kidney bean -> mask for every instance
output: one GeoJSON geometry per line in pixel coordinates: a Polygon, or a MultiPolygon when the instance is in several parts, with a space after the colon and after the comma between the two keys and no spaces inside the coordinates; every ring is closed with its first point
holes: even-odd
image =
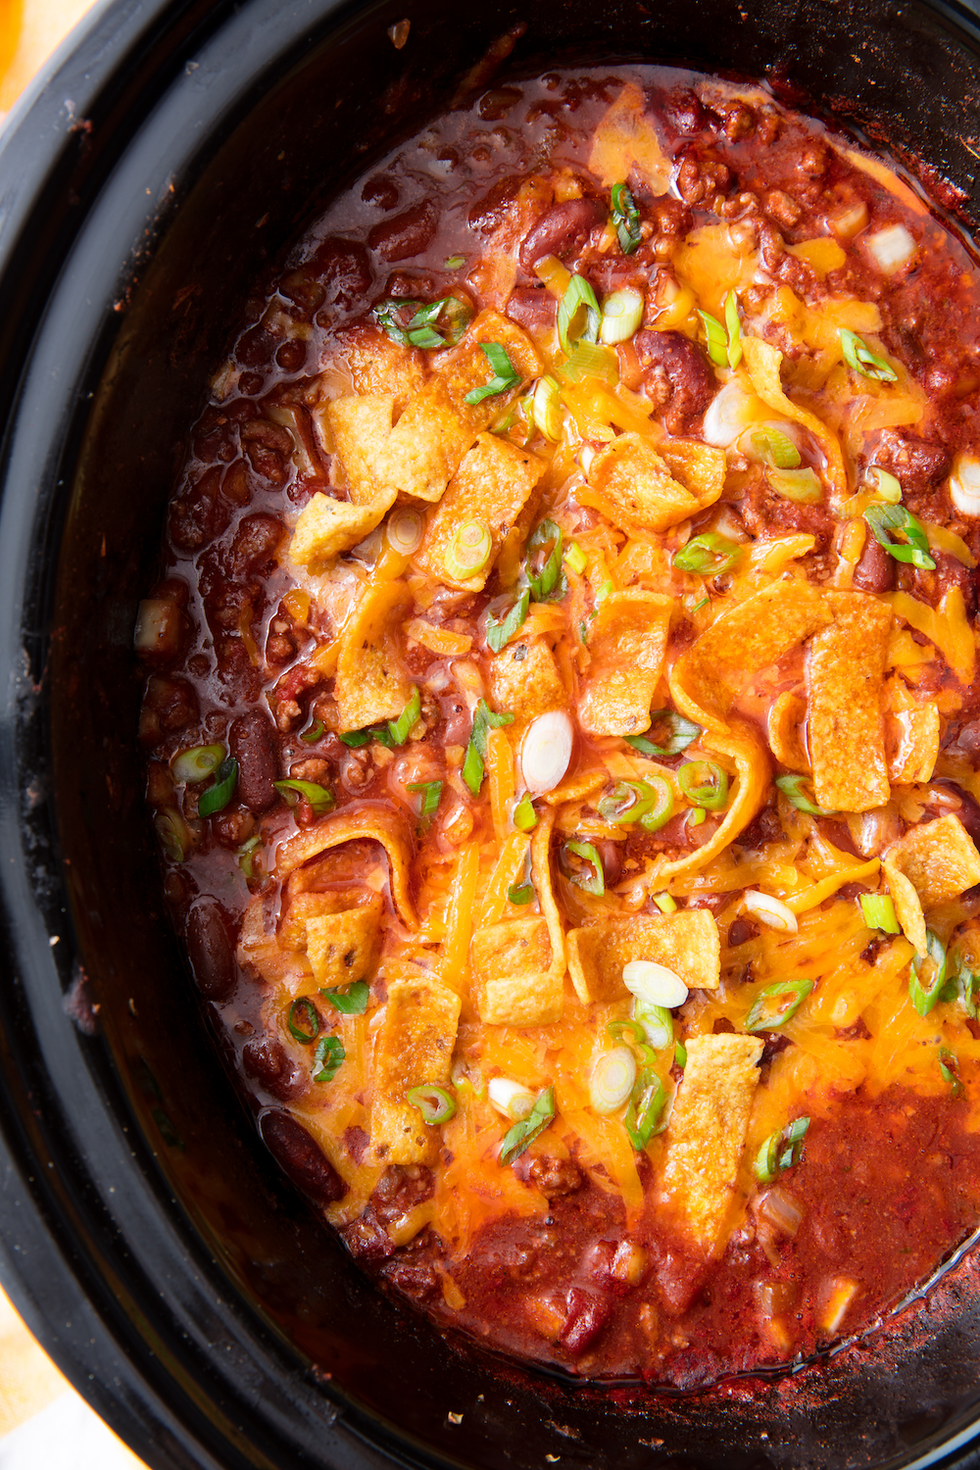
{"type": "Polygon", "coordinates": [[[895,576],[895,563],[893,559],[868,529],[864,547],[853,572],[853,585],[858,589],[876,593],[885,593],[893,588],[895,576]]]}
{"type": "Polygon", "coordinates": [[[346,1192],[346,1187],[338,1174],[309,1134],[291,1115],[279,1111],[271,1111],[264,1114],[259,1123],[261,1137],[281,1167],[294,1184],[318,1204],[326,1205],[341,1199],[346,1192]]]}
{"type": "Polygon", "coordinates": [[[361,197],[364,202],[372,204],[388,212],[397,205],[399,197],[399,191],[395,180],[388,175],[378,174],[366,181],[361,192],[361,197]]]}
{"type": "Polygon", "coordinates": [[[657,396],[666,409],[666,422],[672,433],[680,432],[689,420],[701,415],[707,407],[716,389],[714,375],[699,347],[678,332],[642,330],[635,336],[634,343],[645,380],[657,391],[657,396]]]}
{"type": "Polygon", "coordinates": [[[323,285],[328,303],[349,307],[369,290],[373,277],[366,250],[360,242],[331,236],[324,240],[305,269],[312,269],[323,285]]]}
{"type": "Polygon", "coordinates": [[[758,935],[759,931],[758,926],[752,921],[743,917],[735,917],[728,930],[727,943],[730,948],[735,948],[747,942],[758,935]]]}
{"type": "Polygon", "coordinates": [[[219,1003],[226,1001],[232,994],[237,980],[232,939],[232,921],[218,901],[209,895],[196,899],[187,915],[185,926],[185,939],[192,968],[198,988],[206,999],[219,1003]]]}
{"type": "Polygon", "coordinates": [[[596,199],[582,198],[554,205],[543,214],[525,237],[520,247],[519,258],[523,268],[530,273],[537,261],[551,254],[565,260],[578,253],[593,228],[605,219],[606,210],[596,199]]]}
{"type": "Polygon", "coordinates": [[[368,236],[368,243],[371,249],[376,250],[387,263],[401,261],[420,254],[426,249],[434,236],[438,221],[437,209],[429,200],[423,200],[394,217],[380,222],[371,229],[368,236]]]}
{"type": "Polygon", "coordinates": [[[243,1049],[242,1060],[245,1073],[279,1101],[287,1102],[295,1098],[305,1090],[306,1077],[297,1064],[293,1061],[280,1042],[272,1038],[249,1041],[243,1049]]]}
{"type": "Polygon", "coordinates": [[[230,748],[239,765],[238,796],[241,802],[254,812],[265,812],[275,804],[277,795],[273,784],[278,775],[277,748],[274,729],[270,720],[257,708],[237,718],[232,724],[229,735],[230,748]]]}
{"type": "Polygon", "coordinates": [[[963,725],[958,734],[956,743],[959,747],[974,764],[980,762],[980,719],[976,719],[963,725]]]}
{"type": "Polygon", "coordinates": [[[557,300],[551,293],[543,287],[517,287],[512,291],[505,308],[507,315],[520,326],[530,331],[546,331],[554,326],[557,310],[557,300]]]}
{"type": "Polygon", "coordinates": [[[568,1315],[559,1337],[559,1342],[571,1354],[577,1356],[584,1352],[600,1334],[612,1313],[612,1303],[583,1287],[573,1286],[568,1293],[568,1315]]]}

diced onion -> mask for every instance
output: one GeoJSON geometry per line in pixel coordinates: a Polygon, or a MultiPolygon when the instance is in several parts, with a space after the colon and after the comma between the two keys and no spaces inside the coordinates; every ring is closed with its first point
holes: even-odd
{"type": "Polygon", "coordinates": [[[636,1063],[631,1048],[620,1046],[600,1055],[593,1068],[589,1086],[590,1103],[595,1111],[604,1115],[612,1114],[625,1103],[631,1094],[636,1078],[636,1063]]]}
{"type": "Polygon", "coordinates": [[[738,381],[731,381],[716,394],[705,413],[703,423],[703,437],[706,443],[719,448],[729,448],[750,425],[772,418],[772,410],[755,395],[746,392],[738,381]]]}
{"type": "Polygon", "coordinates": [[[528,1117],[534,1106],[536,1095],[521,1084],[506,1077],[494,1077],[487,1083],[487,1096],[492,1105],[503,1115],[514,1121],[520,1121],[528,1117]]]}
{"type": "Polygon", "coordinates": [[[904,225],[897,223],[865,238],[868,248],[880,269],[887,274],[892,273],[908,263],[916,251],[916,243],[912,235],[904,225]]]}
{"type": "Polygon", "coordinates": [[[520,761],[524,787],[534,796],[553,790],[563,779],[571,759],[574,735],[570,717],[563,711],[549,711],[533,720],[526,733],[521,746],[520,761]]]}
{"type": "Polygon", "coordinates": [[[411,555],[417,548],[422,538],[422,518],[418,512],[410,509],[403,509],[396,512],[389,520],[386,530],[388,543],[395,552],[405,555],[411,555]]]}
{"type": "Polygon", "coordinates": [[[956,458],[949,480],[949,487],[952,500],[958,511],[962,514],[972,518],[980,517],[980,459],[970,454],[960,454],[956,458]]]}
{"type": "Polygon", "coordinates": [[[644,298],[642,293],[633,287],[625,287],[608,295],[602,303],[602,317],[599,334],[599,341],[604,344],[611,345],[628,340],[633,336],[641,324],[644,308],[644,298]]]}
{"type": "Polygon", "coordinates": [[[803,1216],[803,1209],[797,1198],[779,1185],[767,1191],[762,1197],[758,1206],[758,1212],[768,1223],[787,1235],[793,1237],[797,1235],[803,1216]]]}
{"type": "Polygon", "coordinates": [[[627,963],[623,969],[623,980],[628,990],[640,1000],[653,1005],[674,1008],[685,1003],[689,995],[688,987],[678,975],[667,967],[652,961],[639,960],[627,963]]]}
{"type": "Polygon", "coordinates": [[[176,650],[179,610],[173,601],[166,599],[145,599],[140,602],[134,636],[134,646],[137,652],[167,654],[176,650]]]}
{"type": "Polygon", "coordinates": [[[744,897],[745,907],[766,926],[779,932],[792,933],[798,932],[798,921],[796,916],[788,906],[777,898],[755,890],[746,890],[744,897]]]}

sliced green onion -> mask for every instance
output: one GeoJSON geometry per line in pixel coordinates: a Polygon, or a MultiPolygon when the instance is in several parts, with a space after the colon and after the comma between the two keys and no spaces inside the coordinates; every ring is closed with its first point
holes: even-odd
{"type": "Polygon", "coordinates": [[[394,721],[389,721],[387,726],[390,737],[395,746],[404,745],[411,731],[419,719],[421,712],[421,698],[418,686],[414,686],[411,695],[400,716],[394,721]]]}
{"type": "Polygon", "coordinates": [[[655,758],[672,756],[680,753],[696,740],[702,732],[702,727],[686,719],[676,712],[664,709],[651,713],[651,724],[644,736],[627,736],[625,741],[642,754],[655,758]],[[652,742],[647,738],[656,729],[666,729],[668,737],[663,744],[652,742]]]}
{"type": "Polygon", "coordinates": [[[597,813],[603,820],[615,825],[631,825],[635,823],[650,810],[657,798],[653,788],[645,781],[622,781],[615,784],[611,791],[597,802],[597,813]]]}
{"type": "Polygon", "coordinates": [[[423,534],[423,525],[422,518],[418,511],[403,507],[391,516],[385,525],[385,533],[388,543],[394,551],[402,555],[409,556],[418,548],[423,534]]]}
{"type": "Polygon", "coordinates": [[[600,324],[601,314],[594,290],[587,280],[579,275],[572,275],[558,308],[557,325],[559,340],[563,352],[569,357],[575,340],[596,343],[600,324]]]}
{"type": "Polygon", "coordinates": [[[683,1043],[678,1040],[675,1044],[674,1060],[675,1064],[682,1070],[686,1067],[687,1061],[687,1050],[683,1043]]]}
{"type": "Polygon", "coordinates": [[[319,1034],[321,1027],[320,1018],[312,1001],[306,996],[292,1002],[288,1015],[288,1030],[294,1039],[304,1045],[313,1043],[319,1034]]]}
{"type": "Polygon", "coordinates": [[[642,322],[645,304],[643,294],[634,287],[625,287],[606,296],[602,306],[602,317],[599,334],[599,342],[610,346],[631,339],[639,328],[642,322]]]}
{"type": "Polygon", "coordinates": [[[964,1091],[963,1083],[959,1075],[959,1062],[956,1054],[946,1048],[941,1048],[939,1052],[939,1064],[941,1075],[951,1088],[954,1099],[960,1097],[964,1091]]]}
{"type": "Polygon", "coordinates": [[[492,551],[492,537],[488,526],[480,520],[469,520],[460,525],[446,554],[445,563],[447,572],[456,580],[463,581],[478,574],[486,566],[492,551]]]}
{"type": "Polygon", "coordinates": [[[783,1129],[770,1135],[760,1147],[753,1164],[754,1174],[759,1183],[770,1183],[781,1173],[798,1164],[802,1156],[803,1143],[811,1121],[809,1117],[801,1117],[794,1120],[783,1129]]]}
{"type": "Polygon", "coordinates": [[[809,467],[790,469],[768,468],[767,477],[770,486],[776,494],[795,503],[804,504],[817,504],[823,499],[823,488],[820,480],[815,471],[809,467]]]}
{"type": "Polygon", "coordinates": [[[563,859],[570,855],[580,858],[591,867],[591,872],[587,870],[575,870],[565,861],[563,865],[567,876],[574,885],[595,896],[603,896],[605,892],[605,881],[602,860],[594,844],[586,842],[571,841],[565,843],[562,852],[563,859]]]}
{"type": "Polygon", "coordinates": [[[406,1094],[406,1100],[421,1113],[424,1123],[428,1126],[436,1126],[449,1120],[455,1115],[457,1108],[456,1101],[445,1088],[431,1084],[413,1087],[406,1094]]]}
{"type": "Polygon", "coordinates": [[[795,1015],[812,990],[815,983],[811,980],[787,980],[768,986],[758,993],[744,1023],[746,1031],[771,1031],[781,1028],[795,1015]]]}
{"type": "Polygon", "coordinates": [[[567,591],[567,583],[562,570],[563,537],[560,528],[551,519],[545,519],[536,527],[528,541],[525,568],[531,597],[536,601],[560,600],[567,591]]]}
{"type": "Polygon", "coordinates": [[[877,929],[890,934],[901,933],[892,898],[888,895],[870,894],[861,894],[859,900],[865,924],[870,929],[877,929]]]}
{"type": "Polygon", "coordinates": [[[531,1111],[526,1118],[517,1122],[507,1133],[502,1141],[498,1158],[501,1165],[511,1165],[549,1125],[553,1121],[555,1114],[555,1102],[554,1087],[549,1087],[538,1096],[531,1111]]]}
{"type": "Polygon", "coordinates": [[[435,781],[410,783],[406,788],[410,792],[420,794],[422,798],[420,804],[420,816],[427,817],[434,815],[438,808],[444,784],[442,780],[433,780],[435,781]]]}
{"type": "Polygon", "coordinates": [[[663,913],[667,914],[677,912],[678,908],[676,900],[668,893],[666,891],[653,894],[653,900],[659,910],[663,913]]]}
{"type": "Polygon", "coordinates": [[[931,930],[927,930],[927,956],[914,955],[910,969],[909,995],[918,1014],[923,1017],[929,1014],[939,999],[946,980],[947,959],[945,949],[937,935],[931,930]],[[924,986],[920,977],[928,964],[932,969],[932,979],[924,986]]]}
{"type": "Polygon", "coordinates": [[[556,444],[562,437],[562,412],[559,394],[559,385],[552,376],[546,375],[538,379],[530,396],[529,409],[533,424],[546,439],[556,444]]]}
{"type": "Polygon", "coordinates": [[[775,784],[796,809],[813,816],[831,817],[839,814],[834,811],[820,807],[804,794],[803,787],[810,784],[810,777],[798,774],[786,774],[775,777],[775,784]]]}
{"type": "Polygon", "coordinates": [[[396,313],[407,309],[420,307],[419,301],[396,298],[388,298],[378,303],[371,311],[377,323],[391,340],[402,346],[410,346],[407,330],[400,326],[396,318],[396,313]]]}
{"type": "Polygon", "coordinates": [[[198,813],[203,818],[209,817],[223,810],[232,799],[238,781],[238,763],[234,757],[229,757],[219,765],[215,774],[215,783],[201,794],[198,804],[198,813]]]}
{"type": "Polygon", "coordinates": [[[537,826],[538,820],[530,794],[526,792],[514,810],[512,819],[515,828],[523,832],[529,832],[537,826]]]}
{"type": "Polygon", "coordinates": [[[722,810],[727,802],[729,786],[727,773],[714,762],[696,761],[681,766],[677,774],[678,783],[684,795],[694,804],[712,811],[722,810]]]}
{"type": "Polygon", "coordinates": [[[521,380],[502,344],[491,342],[481,342],[479,346],[488,359],[495,376],[485,384],[472,390],[464,396],[464,403],[473,406],[479,404],[489,397],[499,395],[519,385],[521,380]]]}
{"type": "Polygon", "coordinates": [[[351,748],[361,748],[370,743],[374,732],[368,727],[367,729],[357,730],[340,733],[339,738],[344,744],[351,748]]]}
{"type": "Polygon", "coordinates": [[[706,819],[706,810],[702,807],[695,806],[689,809],[686,819],[688,826],[695,827],[702,825],[706,819]]]}
{"type": "Polygon", "coordinates": [[[650,1046],[658,1050],[674,1044],[673,1016],[668,1008],[634,997],[633,1017],[642,1027],[650,1046]]]}
{"type": "Polygon", "coordinates": [[[375,319],[389,337],[400,345],[417,347],[424,350],[434,350],[458,342],[472,317],[472,310],[456,296],[450,295],[435,302],[427,304],[400,298],[388,298],[372,309],[375,319]],[[404,328],[398,323],[397,314],[416,307],[414,314],[404,328]],[[444,318],[445,336],[435,328],[440,318],[444,318]]]}
{"type": "Polygon", "coordinates": [[[622,1045],[599,1055],[593,1067],[589,1083],[589,1098],[593,1110],[603,1116],[607,1116],[617,1111],[631,1095],[636,1081],[637,1069],[633,1053],[628,1046],[622,1045]]]}
{"type": "Polygon", "coordinates": [[[300,739],[309,744],[318,742],[323,736],[325,732],[325,727],[322,721],[318,720],[311,726],[307,730],[300,732],[300,739]]]}
{"type": "Polygon", "coordinates": [[[585,571],[588,564],[587,558],[577,543],[571,542],[564,554],[564,560],[575,574],[581,575],[585,571]]]}
{"type": "Polygon", "coordinates": [[[488,613],[486,627],[486,640],[489,647],[493,652],[500,652],[522,627],[528,615],[531,589],[527,586],[502,619],[497,619],[488,613]]]}
{"type": "Polygon", "coordinates": [[[182,862],[192,847],[194,840],[190,829],[177,808],[167,807],[158,812],[154,819],[154,830],[167,858],[174,862],[182,862]]]}
{"type": "Polygon", "coordinates": [[[365,1013],[370,993],[370,988],[366,980],[360,979],[345,987],[321,988],[320,992],[332,1007],[343,1015],[359,1015],[365,1013]]]}
{"type": "Polygon", "coordinates": [[[725,298],[725,321],[728,339],[727,348],[727,357],[728,365],[733,369],[737,368],[742,359],[743,353],[741,338],[741,329],[736,293],[732,289],[725,298]]]}
{"type": "Polygon", "coordinates": [[[256,876],[255,869],[255,860],[261,847],[261,837],[256,834],[245,842],[238,850],[237,855],[238,865],[246,880],[254,880],[256,876]]]}
{"type": "Polygon", "coordinates": [[[606,1029],[607,1034],[615,1040],[629,1039],[635,1044],[643,1043],[646,1038],[646,1033],[643,1027],[638,1021],[626,1019],[617,1019],[607,1023],[606,1029]]]}
{"type": "Polygon", "coordinates": [[[567,359],[557,367],[558,374],[568,383],[575,384],[587,379],[595,379],[614,387],[619,378],[617,357],[611,348],[580,340],[573,348],[567,359]]]}
{"type": "Polygon", "coordinates": [[[495,712],[489,709],[485,700],[481,698],[474,712],[472,727],[462,769],[462,778],[474,796],[478,796],[484,779],[487,748],[487,734],[490,728],[499,728],[514,723],[514,714],[507,712],[495,712]]]}
{"type": "Polygon", "coordinates": [[[330,1082],[339,1070],[346,1057],[346,1052],[342,1042],[337,1036],[329,1035],[318,1041],[314,1055],[314,1063],[313,1080],[319,1082],[330,1082]]]}
{"type": "Polygon", "coordinates": [[[844,358],[849,367],[864,377],[883,382],[897,382],[897,374],[887,361],[875,354],[862,338],[849,329],[840,329],[840,342],[844,358]]]}
{"type": "Polygon", "coordinates": [[[734,566],[742,556],[742,547],[716,532],[706,532],[695,537],[673,555],[672,564],[676,569],[706,577],[720,575],[734,566]]]}
{"type": "Polygon", "coordinates": [[[646,1148],[653,1136],[663,1131],[666,1126],[665,1108],[666,1095],[659,1076],[645,1069],[625,1115],[624,1125],[635,1151],[641,1152],[646,1148]]]}
{"type": "Polygon", "coordinates": [[[335,803],[335,799],[331,791],[319,784],[303,780],[289,778],[274,782],[274,787],[289,804],[295,806],[301,798],[306,798],[315,815],[322,815],[331,810],[335,803]]]}
{"type": "Polygon", "coordinates": [[[451,270],[460,269],[466,262],[466,257],[462,255],[454,255],[447,258],[444,262],[444,268],[451,270]]]}
{"type": "Polygon", "coordinates": [[[635,252],[642,240],[639,213],[630,190],[625,182],[619,182],[612,186],[610,197],[612,222],[615,227],[620,248],[624,254],[630,255],[635,252]]]}
{"type": "Polygon", "coordinates": [[[890,504],[899,504],[902,500],[902,487],[900,482],[894,474],[879,467],[875,467],[875,471],[877,483],[877,493],[882,500],[890,504]]]}
{"type": "Polygon", "coordinates": [[[714,365],[721,367],[729,367],[729,350],[727,333],[724,326],[711,314],[699,309],[698,314],[705,328],[707,354],[714,365]]]}
{"type": "Polygon", "coordinates": [[[972,1019],[977,1019],[978,1010],[977,999],[980,988],[980,974],[973,970],[967,958],[961,953],[952,952],[948,954],[947,975],[947,986],[953,989],[953,998],[958,998],[962,1003],[966,1014],[972,1019]]]}
{"type": "Polygon", "coordinates": [[[508,900],[511,904],[522,906],[530,904],[535,896],[535,891],[531,883],[509,884],[507,892],[508,900]]]}
{"type": "Polygon", "coordinates": [[[225,757],[225,748],[219,744],[200,746],[179,752],[172,761],[171,768],[176,779],[187,784],[194,784],[203,780],[214,773],[225,757]]]}
{"type": "Polygon", "coordinates": [[[798,468],[801,463],[801,457],[795,442],[782,430],[770,424],[751,429],[740,443],[745,445],[746,441],[756,457],[772,467],[784,470],[798,468]]]}
{"type": "Polygon", "coordinates": [[[674,814],[675,802],[673,790],[666,778],[658,775],[651,775],[645,784],[653,791],[653,804],[640,816],[639,823],[645,832],[654,832],[662,828],[674,814]]]}
{"type": "Polygon", "coordinates": [[[921,524],[903,505],[897,504],[869,505],[864,512],[864,518],[878,542],[895,560],[928,570],[935,569],[936,563],[930,555],[927,535],[921,524]],[[892,540],[888,533],[895,530],[905,535],[907,544],[892,540]]]}

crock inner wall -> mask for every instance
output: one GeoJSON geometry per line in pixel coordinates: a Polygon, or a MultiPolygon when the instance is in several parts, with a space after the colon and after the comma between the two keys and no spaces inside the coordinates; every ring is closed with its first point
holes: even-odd
{"type": "MultiPolygon", "coordinates": [[[[146,1219],[109,1204],[128,1252],[124,1289],[137,1355],[162,1341],[174,1385],[160,1389],[173,1411],[210,1415],[193,1386],[193,1363],[212,1339],[230,1365],[206,1390],[222,1399],[214,1446],[232,1419],[246,1429],[227,1464],[324,1463],[322,1422],[335,1404],[355,1431],[374,1437],[412,1459],[540,1466],[546,1453],[613,1465],[665,1464],[678,1453],[701,1464],[859,1465],[910,1462],[966,1422],[980,1390],[973,1364],[980,1308],[967,1271],[955,1323],[933,1308],[937,1333],[916,1350],[844,1354],[821,1370],[819,1400],[785,1414],[778,1386],[650,1404],[639,1420],[592,1391],[564,1387],[456,1350],[375,1293],[270,1163],[211,1050],[183,961],[163,915],[135,736],[140,683],[130,646],[136,603],[151,581],[180,435],[196,414],[248,286],[335,187],[465,87],[491,43],[509,34],[515,44],[503,67],[525,72],[567,61],[644,58],[779,80],[838,117],[919,153],[966,192],[964,212],[976,223],[971,145],[980,135],[975,38],[952,7],[703,3],[662,9],[633,4],[492,5],[466,17],[444,2],[339,10],[323,4],[282,10],[261,0],[240,14],[225,6],[212,39],[186,38],[182,66],[133,136],[113,140],[114,170],[82,200],[89,211],[49,300],[24,382],[16,427],[22,444],[51,392],[41,369],[70,328],[59,408],[66,446],[59,465],[38,451],[44,479],[34,540],[49,546],[66,519],[56,588],[38,578],[24,606],[24,630],[50,630],[50,728],[58,828],[81,961],[99,1009],[97,1038],[52,1036],[54,966],[32,972],[18,1022],[49,1120],[67,1121],[62,1143],[49,1125],[42,1145],[85,1197],[76,1230],[104,1205],[124,1126],[135,1123],[126,1190],[146,1192],[163,1221],[158,1238],[133,1238],[146,1219]],[[84,1119],[67,1106],[65,1080],[82,1067],[92,1091],[84,1119]],[[408,44],[396,51],[388,29],[410,19],[408,44]],[[92,1141],[102,1107],[109,1121],[101,1148],[92,1141]],[[304,1352],[333,1379],[324,1385],[303,1363],[304,1352]],[[146,238],[145,189],[158,207],[146,238]]],[[[25,720],[19,751],[24,776],[46,768],[41,710],[25,720]]],[[[99,1248],[87,1246],[93,1300],[113,1292],[99,1248]]],[[[33,650],[38,675],[46,655],[43,631],[33,650]]],[[[14,476],[6,493],[29,493],[14,476]]],[[[326,1453],[354,1455],[353,1441],[326,1453]]]]}

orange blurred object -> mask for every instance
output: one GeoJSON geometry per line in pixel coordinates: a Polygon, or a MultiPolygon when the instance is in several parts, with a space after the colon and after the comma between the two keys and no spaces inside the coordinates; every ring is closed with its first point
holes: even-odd
{"type": "Polygon", "coordinates": [[[90,8],[93,0],[0,0],[0,120],[13,104],[19,94],[68,32],[90,8]]]}

